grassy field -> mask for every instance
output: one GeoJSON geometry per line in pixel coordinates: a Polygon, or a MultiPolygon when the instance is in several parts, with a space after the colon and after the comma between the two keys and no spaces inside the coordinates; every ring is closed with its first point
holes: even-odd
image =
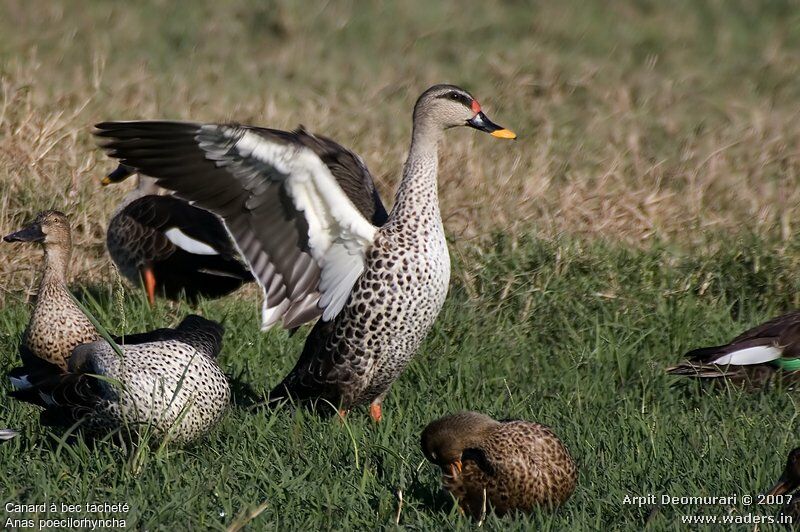
{"type": "MultiPolygon", "coordinates": [[[[780,388],[752,395],[733,388],[710,392],[665,376],[662,369],[691,347],[720,342],[774,314],[798,306],[800,245],[792,224],[800,209],[800,84],[800,14],[791,2],[556,2],[345,2],[306,6],[286,1],[195,2],[191,9],[156,0],[141,3],[10,1],[0,3],[0,233],[7,234],[44,207],[64,209],[75,225],[74,290],[109,330],[130,332],[174,324],[194,307],[162,302],[149,311],[139,291],[119,285],[104,249],[105,223],[124,190],[99,190],[98,179],[114,165],[91,145],[90,125],[104,119],[167,117],[235,121],[290,128],[300,123],[348,144],[364,157],[390,203],[410,134],[410,109],[418,93],[435,82],[461,83],[475,94],[491,118],[521,134],[517,143],[503,143],[466,131],[451,132],[443,149],[440,188],[454,269],[450,297],[422,351],[392,390],[380,426],[358,410],[343,424],[292,410],[254,411],[243,392],[213,434],[190,448],[124,450],[110,443],[93,444],[39,426],[36,409],[0,398],[0,427],[17,428],[21,436],[0,446],[0,518],[45,517],[6,513],[5,502],[86,504],[92,502],[128,502],[127,526],[145,529],[221,529],[246,523],[254,529],[377,529],[396,525],[413,529],[472,528],[438,489],[438,475],[419,452],[419,432],[433,418],[462,407],[548,423],[566,442],[581,467],[578,491],[562,510],[513,519],[488,518],[490,529],[671,529],[682,515],[775,515],[775,506],[635,506],[623,504],[625,495],[757,495],[775,482],[798,428],[795,398],[780,388]]],[[[305,335],[258,331],[258,292],[247,288],[231,298],[199,304],[199,313],[225,322],[227,330],[221,364],[229,374],[262,394],[293,366],[305,335]]],[[[32,247],[2,244],[0,253],[0,371],[16,365],[18,336],[27,321],[40,252],[32,247]]]]}

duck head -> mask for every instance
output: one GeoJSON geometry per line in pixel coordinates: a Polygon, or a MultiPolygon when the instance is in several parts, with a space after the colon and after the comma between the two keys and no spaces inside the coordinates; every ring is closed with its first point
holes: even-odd
{"type": "Polygon", "coordinates": [[[782,495],[795,490],[800,486],[800,447],[791,450],[788,455],[786,464],[783,473],[776,484],[770,489],[767,495],[782,495]]]}
{"type": "Polygon", "coordinates": [[[71,246],[71,236],[69,222],[65,214],[59,211],[53,210],[49,210],[39,213],[35,220],[17,231],[3,237],[3,240],[7,242],[36,242],[46,245],[71,246]]]}
{"type": "Polygon", "coordinates": [[[488,416],[475,412],[465,411],[443,417],[430,423],[424,430],[421,437],[421,445],[423,453],[428,460],[441,468],[444,473],[455,477],[461,472],[463,455],[466,450],[478,447],[491,430],[500,424],[488,416]]]}
{"type": "Polygon", "coordinates": [[[419,98],[414,109],[414,121],[415,127],[422,127],[436,125],[442,130],[460,126],[467,126],[488,133],[497,138],[510,139],[515,139],[517,134],[492,122],[483,112],[480,104],[470,93],[463,89],[454,85],[440,84],[427,89],[419,98]]]}

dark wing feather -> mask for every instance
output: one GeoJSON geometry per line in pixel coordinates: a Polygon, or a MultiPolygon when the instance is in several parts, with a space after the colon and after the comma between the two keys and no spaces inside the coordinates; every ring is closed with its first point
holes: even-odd
{"type": "Polygon", "coordinates": [[[327,137],[310,133],[301,125],[296,130],[289,132],[266,128],[254,128],[266,135],[271,135],[290,143],[297,143],[309,148],[324,162],[343,190],[360,212],[376,226],[383,226],[388,218],[388,214],[382,202],[374,183],[374,178],[360,157],[331,139],[327,137]]]}
{"type": "MultiPolygon", "coordinates": [[[[333,351],[325,340],[331,335],[335,326],[335,322],[324,322],[320,319],[314,326],[306,338],[303,350],[293,369],[286,376],[281,383],[274,387],[269,396],[271,402],[290,397],[294,399],[303,400],[314,398],[323,398],[337,406],[340,401],[339,393],[343,382],[349,380],[346,375],[342,375],[337,371],[341,369],[341,364],[336,363],[337,353],[333,351]]],[[[327,410],[324,405],[322,411],[327,410]]]]}
{"type": "Polygon", "coordinates": [[[785,331],[793,326],[800,324],[800,312],[795,311],[777,317],[757,326],[747,330],[736,337],[731,342],[731,344],[745,340],[749,340],[757,338],[779,338],[785,331]]]}
{"type": "Polygon", "coordinates": [[[177,340],[187,344],[213,358],[217,356],[221,350],[224,331],[223,326],[217,322],[195,315],[189,315],[175,328],[163,328],[143,333],[112,337],[115,343],[122,345],[130,345],[177,340]]]}
{"type": "Polygon", "coordinates": [[[717,346],[704,347],[692,350],[686,353],[686,358],[695,363],[707,363],[724,355],[743,349],[761,346],[778,346],[784,349],[783,356],[789,358],[800,356],[800,312],[792,312],[775,318],[745,331],[733,339],[730,343],[717,346]]]}
{"type": "Polygon", "coordinates": [[[146,265],[153,269],[157,283],[156,290],[172,300],[184,296],[192,302],[200,297],[214,298],[223,296],[254,280],[252,275],[243,263],[220,219],[208,211],[195,207],[177,197],[149,195],[133,201],[110,221],[108,231],[108,248],[113,260],[122,268],[126,266],[138,269],[146,265]],[[197,254],[175,245],[164,232],[176,228],[186,235],[204,243],[217,251],[216,255],[197,254]]]}
{"type": "MultiPolygon", "coordinates": [[[[10,397],[45,408],[49,413],[43,416],[55,419],[60,418],[59,424],[71,424],[93,409],[100,399],[102,392],[96,379],[83,373],[92,373],[91,363],[73,351],[73,356],[70,362],[70,371],[64,372],[57,368],[50,372],[42,371],[37,372],[27,371],[31,368],[18,368],[9,373],[9,376],[24,376],[31,386],[9,392],[10,397]]],[[[55,424],[52,421],[46,424],[55,424]]]]}
{"type": "Polygon", "coordinates": [[[148,195],[134,201],[123,210],[124,214],[141,224],[163,233],[172,228],[177,228],[187,235],[206,244],[221,254],[233,257],[238,255],[220,219],[209,211],[194,206],[178,198],[171,196],[148,195]]]}
{"type": "Polygon", "coordinates": [[[286,178],[280,171],[254,157],[245,156],[234,149],[235,143],[250,130],[274,142],[306,146],[323,158],[344,191],[366,219],[385,221],[385,211],[375,191],[371,177],[357,157],[329,140],[315,137],[302,130],[292,133],[240,126],[205,126],[195,123],[148,121],[144,122],[111,122],[98,124],[95,131],[99,144],[112,156],[148,175],[159,178],[158,184],[222,217],[235,242],[264,289],[267,307],[272,310],[270,325],[282,319],[285,328],[294,328],[319,316],[323,311],[317,306],[320,269],[308,252],[308,231],[303,217],[293,206],[282,186],[282,180],[286,178]]]}

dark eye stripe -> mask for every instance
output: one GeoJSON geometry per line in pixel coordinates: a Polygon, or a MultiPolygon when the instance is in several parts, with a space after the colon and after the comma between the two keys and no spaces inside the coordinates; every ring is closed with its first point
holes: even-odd
{"type": "Polygon", "coordinates": [[[449,100],[457,101],[467,107],[471,107],[472,99],[462,93],[454,91],[450,91],[445,93],[438,96],[438,98],[451,99],[449,100]]]}

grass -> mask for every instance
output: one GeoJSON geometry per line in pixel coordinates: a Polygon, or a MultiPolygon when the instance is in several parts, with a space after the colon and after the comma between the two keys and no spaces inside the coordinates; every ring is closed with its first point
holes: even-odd
{"type": "MultiPolygon", "coordinates": [[[[464,263],[481,265],[478,275],[457,278],[444,310],[421,352],[394,387],[386,403],[384,423],[374,425],[363,410],[353,412],[345,425],[288,408],[270,412],[250,411],[240,398],[218,428],[195,446],[127,454],[111,443],[62,442],[60,433],[38,426],[35,408],[8,401],[0,415],[0,425],[19,429],[21,436],[0,446],[0,492],[18,502],[128,502],[128,527],[168,529],[189,524],[196,528],[223,529],[249,510],[266,505],[251,524],[258,529],[372,529],[393,525],[398,509],[397,491],[404,493],[400,524],[413,529],[470,528],[439,489],[438,475],[419,452],[419,434],[426,423],[447,412],[469,407],[498,416],[532,419],[551,425],[568,445],[580,465],[579,489],[563,509],[515,519],[489,518],[485,527],[560,530],[568,526],[580,529],[663,529],[686,513],[773,515],[776,508],[662,506],[651,516],[651,509],[621,504],[626,494],[716,495],[761,493],[775,481],[798,426],[796,401],[781,388],[752,395],[733,388],[713,393],[664,375],[663,368],[690,347],[720,341],[794,304],[797,241],[786,254],[775,254],[752,239],[730,240],[725,250],[704,258],[680,255],[660,246],[646,252],[568,240],[555,243],[498,236],[492,245],[473,249],[456,258],[456,271],[465,271],[464,263]]],[[[200,304],[204,315],[225,317],[227,331],[221,363],[230,374],[264,392],[292,366],[304,334],[258,333],[256,305],[246,301],[224,300],[200,304]]],[[[123,314],[116,310],[113,295],[102,291],[83,300],[111,330],[138,330],[178,321],[190,308],[160,304],[150,314],[138,292],[126,296],[123,314]]],[[[0,312],[3,328],[2,353],[13,354],[28,311],[20,303],[0,312]]],[[[15,357],[6,355],[3,364],[10,368],[15,357]]]]}
{"type": "MultiPolygon", "coordinates": [[[[92,144],[88,128],[99,120],[155,117],[236,121],[288,128],[301,124],[334,137],[364,156],[389,204],[410,135],[410,109],[417,94],[430,84],[445,81],[463,84],[475,94],[491,118],[521,134],[514,145],[462,130],[449,133],[441,164],[442,207],[455,265],[450,297],[422,351],[391,391],[380,426],[355,411],[345,425],[288,409],[251,413],[240,400],[211,435],[192,447],[128,452],[108,442],[93,445],[38,425],[36,409],[0,398],[0,428],[18,428],[22,435],[0,445],[0,499],[26,503],[125,502],[128,527],[150,529],[252,527],[256,529],[374,529],[394,526],[402,491],[401,527],[429,530],[473,527],[438,490],[437,474],[419,453],[418,436],[425,423],[447,412],[466,407],[501,417],[522,417],[552,425],[581,465],[578,491],[562,510],[515,519],[488,518],[485,528],[670,529],[682,513],[774,515],[775,507],[624,506],[624,495],[755,495],[774,483],[798,427],[795,399],[783,389],[751,395],[732,388],[713,393],[669,379],[661,370],[691,347],[720,342],[772,315],[797,306],[799,245],[793,226],[800,203],[800,123],[798,119],[800,20],[791,2],[651,2],[646,0],[538,2],[333,2],[311,7],[290,1],[235,0],[221,10],[215,2],[195,2],[191,8],[157,0],[136,3],[9,1],[0,6],[0,230],[6,235],[43,208],[62,208],[75,224],[74,289],[111,332],[138,331],[176,323],[192,308],[161,302],[150,312],[139,291],[122,291],[104,251],[105,222],[124,191],[98,191],[97,179],[112,166],[92,144]]],[[[258,332],[257,292],[249,288],[230,298],[199,305],[202,315],[224,320],[227,330],[221,364],[228,373],[264,392],[292,367],[305,336],[258,332]]],[[[0,273],[0,370],[15,366],[18,336],[25,325],[40,252],[32,247],[4,245],[0,273]]]]}

